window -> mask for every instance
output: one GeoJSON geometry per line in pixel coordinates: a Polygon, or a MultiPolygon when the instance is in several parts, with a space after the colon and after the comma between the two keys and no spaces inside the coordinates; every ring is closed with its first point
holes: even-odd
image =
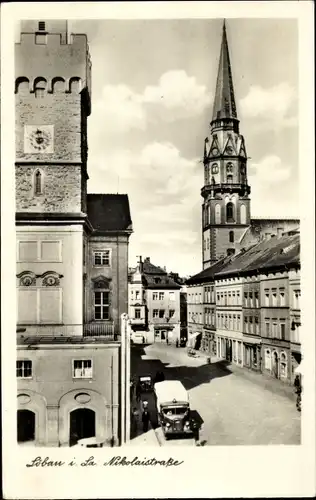
{"type": "Polygon", "coordinates": [[[216,204],[215,207],[215,224],[221,224],[221,208],[220,204],[216,204]]]}
{"type": "Polygon", "coordinates": [[[110,250],[107,250],[103,251],[98,251],[94,252],[94,266],[110,266],[110,250]]]}
{"type": "Polygon", "coordinates": [[[285,320],[283,320],[284,322],[280,323],[280,338],[283,340],[285,340],[286,335],[285,333],[285,320]]]}
{"type": "Polygon", "coordinates": [[[249,292],[249,307],[251,307],[252,309],[253,305],[253,296],[252,292],[249,292]]]}
{"type": "Polygon", "coordinates": [[[220,304],[220,295],[221,294],[217,293],[217,304],[220,304]]]}
{"type": "Polygon", "coordinates": [[[228,163],[226,167],[227,174],[228,173],[232,173],[233,171],[233,165],[232,163],[228,163]]]}
{"type": "Polygon", "coordinates": [[[41,21],[38,23],[38,30],[41,31],[45,31],[45,22],[41,21]]]}
{"type": "Polygon", "coordinates": [[[158,300],[158,292],[153,292],[153,300],[158,300]]]}
{"type": "Polygon", "coordinates": [[[246,224],[246,208],[244,204],[243,203],[240,207],[240,223],[242,224],[246,224]]]}
{"type": "Polygon", "coordinates": [[[16,363],[16,376],[19,378],[31,378],[32,376],[32,361],[28,360],[18,360],[16,363]]]}
{"type": "Polygon", "coordinates": [[[35,173],[34,180],[34,193],[35,195],[39,195],[42,194],[42,175],[40,171],[38,169],[35,173]]]}
{"type": "Polygon", "coordinates": [[[253,317],[249,317],[249,333],[253,333],[253,317]]]}
{"type": "Polygon", "coordinates": [[[97,320],[107,320],[110,318],[109,309],[109,291],[98,291],[94,292],[94,319],[97,320]]]}
{"type": "Polygon", "coordinates": [[[164,298],[164,292],[159,292],[159,300],[163,300],[164,298]]]}
{"type": "Polygon", "coordinates": [[[248,292],[245,292],[244,295],[244,301],[246,308],[248,304],[248,292]]]}
{"type": "Polygon", "coordinates": [[[270,337],[270,322],[268,322],[266,321],[265,325],[265,329],[266,337],[270,337]]]}
{"type": "Polygon", "coordinates": [[[272,306],[275,307],[277,306],[277,293],[276,289],[273,289],[272,292],[272,306]]]}
{"type": "Polygon", "coordinates": [[[237,303],[236,301],[237,305],[240,305],[240,293],[241,292],[237,291],[237,303]]]}
{"type": "Polygon", "coordinates": [[[231,175],[227,175],[227,183],[231,183],[229,184],[233,183],[233,176],[231,175]]]}
{"type": "Polygon", "coordinates": [[[229,202],[226,206],[226,222],[234,222],[234,207],[233,203],[229,202]]]}
{"type": "Polygon", "coordinates": [[[255,297],[255,307],[258,308],[259,306],[259,293],[257,292],[256,291],[254,295],[255,297]]]}
{"type": "Polygon", "coordinates": [[[244,318],[245,326],[245,332],[248,333],[248,318],[246,317],[244,318]]]}
{"type": "Polygon", "coordinates": [[[280,307],[284,307],[285,305],[285,291],[284,289],[280,289],[280,307]]]}
{"type": "Polygon", "coordinates": [[[278,338],[278,324],[275,322],[273,322],[272,327],[272,337],[274,338],[278,338]]]}
{"type": "Polygon", "coordinates": [[[135,319],[140,319],[141,317],[141,309],[137,308],[136,310],[135,308],[135,319]]]}
{"type": "Polygon", "coordinates": [[[169,312],[169,318],[170,318],[174,317],[175,313],[175,310],[170,309],[169,312]]]}
{"type": "Polygon", "coordinates": [[[280,377],[282,378],[286,378],[287,376],[287,358],[286,354],[282,352],[280,355],[280,377]]]}
{"type": "Polygon", "coordinates": [[[74,360],[73,363],[73,378],[92,378],[92,360],[88,359],[84,360],[74,360]]]}
{"type": "Polygon", "coordinates": [[[269,349],[266,349],[265,352],[264,363],[265,361],[265,369],[270,371],[271,369],[271,353],[269,349]]]}
{"type": "Polygon", "coordinates": [[[140,292],[141,291],[137,290],[135,292],[135,300],[139,300],[140,298],[140,292]]]}
{"type": "Polygon", "coordinates": [[[259,318],[257,317],[255,317],[254,329],[254,333],[257,334],[259,334],[259,318]]]}
{"type": "Polygon", "coordinates": [[[164,313],[166,312],[162,309],[160,309],[159,312],[159,318],[164,318],[164,313]]]}
{"type": "Polygon", "coordinates": [[[229,231],[229,241],[230,243],[234,243],[234,231],[229,231]]]}
{"type": "Polygon", "coordinates": [[[266,289],[264,290],[264,294],[265,306],[268,307],[269,307],[270,302],[269,291],[270,290],[266,289]]]}
{"type": "Polygon", "coordinates": [[[175,292],[169,292],[169,300],[171,301],[175,301],[175,292]]]}
{"type": "Polygon", "coordinates": [[[158,316],[158,309],[154,309],[153,312],[153,318],[157,318],[158,316]]]}
{"type": "Polygon", "coordinates": [[[300,297],[301,295],[300,290],[294,290],[293,293],[293,308],[296,309],[300,309],[300,297]]]}

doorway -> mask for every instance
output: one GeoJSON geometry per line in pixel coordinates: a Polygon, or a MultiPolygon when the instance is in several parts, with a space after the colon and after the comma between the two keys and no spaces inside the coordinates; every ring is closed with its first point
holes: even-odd
{"type": "Polygon", "coordinates": [[[70,446],[76,444],[78,440],[95,436],[95,413],[93,410],[84,408],[80,409],[73,410],[70,414],[70,429],[69,433],[70,439],[70,446]]]}
{"type": "Polygon", "coordinates": [[[274,352],[273,355],[273,373],[276,379],[277,378],[278,380],[279,376],[279,363],[278,356],[277,352],[274,352]]]}
{"type": "Polygon", "coordinates": [[[35,413],[29,410],[18,410],[17,415],[17,437],[18,443],[35,441],[35,413]]]}

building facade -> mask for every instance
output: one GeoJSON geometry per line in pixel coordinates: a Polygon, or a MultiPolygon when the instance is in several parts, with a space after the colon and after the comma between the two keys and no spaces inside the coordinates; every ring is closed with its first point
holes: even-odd
{"type": "Polygon", "coordinates": [[[132,328],[132,338],[138,341],[149,343],[157,342],[168,343],[175,343],[180,341],[180,294],[181,286],[172,279],[165,270],[152,264],[147,256],[143,262],[141,256],[139,262],[136,268],[131,271],[129,278],[129,310],[132,328]]]}
{"type": "Polygon", "coordinates": [[[94,437],[102,443],[117,444],[126,441],[129,429],[125,385],[129,384],[125,366],[128,355],[125,342],[121,338],[121,315],[127,312],[128,297],[127,282],[128,243],[132,227],[127,195],[101,195],[87,194],[87,124],[91,109],[91,63],[86,35],[68,34],[66,21],[49,21],[22,21],[20,41],[15,46],[16,154],[15,171],[16,175],[17,323],[18,441],[43,445],[61,446],[73,444],[80,438],[94,437]]]}

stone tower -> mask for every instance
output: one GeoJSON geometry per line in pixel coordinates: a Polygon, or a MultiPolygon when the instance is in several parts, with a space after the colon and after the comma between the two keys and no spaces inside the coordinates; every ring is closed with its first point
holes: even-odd
{"type": "Polygon", "coordinates": [[[247,182],[247,155],[243,136],[239,132],[239,122],[237,114],[225,23],[224,21],[221,48],[212,119],[210,126],[210,135],[205,139],[204,152],[204,185],[201,192],[203,198],[202,215],[203,250],[203,269],[207,268],[219,259],[235,252],[235,244],[250,224],[250,188],[247,182]]]}
{"type": "Polygon", "coordinates": [[[86,35],[69,35],[66,21],[22,21],[20,43],[16,43],[15,56],[16,75],[15,80],[16,110],[16,213],[46,214],[48,218],[53,219],[65,216],[69,218],[84,217],[86,212],[87,156],[87,118],[90,113],[90,81],[91,67],[86,35]]]}

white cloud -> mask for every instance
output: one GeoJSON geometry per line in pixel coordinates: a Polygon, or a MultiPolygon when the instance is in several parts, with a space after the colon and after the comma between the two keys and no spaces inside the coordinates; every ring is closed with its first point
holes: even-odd
{"type": "MultiPolygon", "coordinates": [[[[211,103],[211,96],[207,91],[206,86],[198,84],[195,77],[189,75],[183,70],[172,70],[161,75],[157,86],[147,86],[143,92],[143,103],[159,104],[164,108],[172,110],[173,112],[181,110],[186,116],[194,116],[199,114],[211,103]]],[[[180,115],[172,115],[175,119],[180,115]]]]}
{"type": "Polygon", "coordinates": [[[96,127],[101,128],[106,132],[110,133],[117,132],[125,132],[132,128],[145,129],[147,122],[146,112],[143,106],[141,96],[133,92],[128,86],[122,84],[120,85],[107,85],[103,87],[102,93],[102,97],[93,104],[93,113],[92,118],[96,127]]]}
{"type": "Polygon", "coordinates": [[[198,84],[195,77],[189,75],[183,70],[173,70],[162,74],[156,86],[147,86],[142,93],[135,92],[125,84],[113,85],[105,85],[102,90],[102,96],[93,103],[93,113],[90,123],[90,127],[93,123],[97,133],[100,129],[109,134],[120,133],[133,129],[145,130],[148,123],[149,118],[154,121],[158,120],[176,121],[177,119],[193,117],[198,115],[210,104],[211,98],[205,86],[198,84]]]}
{"type": "Polygon", "coordinates": [[[252,118],[257,120],[257,126],[262,128],[289,127],[295,126],[297,124],[297,120],[296,116],[290,116],[291,109],[297,98],[296,89],[292,86],[285,82],[284,82],[267,89],[265,89],[259,86],[251,86],[248,93],[239,103],[241,112],[244,118],[252,118]]]}
{"type": "Polygon", "coordinates": [[[258,163],[253,163],[250,168],[255,169],[255,174],[259,182],[268,185],[274,185],[278,183],[284,182],[290,178],[291,174],[292,167],[289,165],[283,165],[281,158],[275,155],[270,155],[265,157],[258,163]]]}

